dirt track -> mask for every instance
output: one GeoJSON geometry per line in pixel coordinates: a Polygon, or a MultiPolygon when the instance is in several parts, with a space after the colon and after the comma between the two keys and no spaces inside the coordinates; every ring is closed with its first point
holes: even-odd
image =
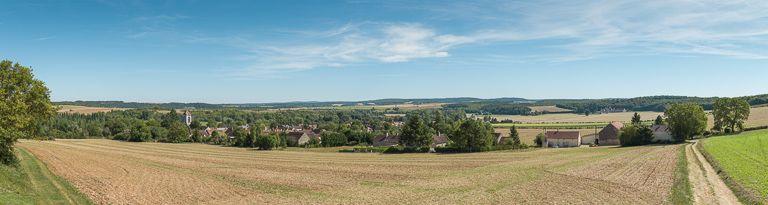
{"type": "Polygon", "coordinates": [[[692,186],[695,204],[740,204],[737,197],[734,194],[719,177],[713,167],[708,163],[704,157],[695,146],[699,142],[695,141],[694,142],[686,146],[686,154],[688,162],[689,172],[689,179],[692,186]]]}

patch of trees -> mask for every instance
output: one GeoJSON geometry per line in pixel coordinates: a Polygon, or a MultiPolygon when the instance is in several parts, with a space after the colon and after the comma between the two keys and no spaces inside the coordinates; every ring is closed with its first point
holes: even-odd
{"type": "Polygon", "coordinates": [[[455,110],[462,110],[468,113],[487,113],[494,114],[517,115],[528,115],[532,114],[529,104],[510,103],[494,102],[478,102],[472,103],[451,104],[444,106],[446,109],[455,110]]]}

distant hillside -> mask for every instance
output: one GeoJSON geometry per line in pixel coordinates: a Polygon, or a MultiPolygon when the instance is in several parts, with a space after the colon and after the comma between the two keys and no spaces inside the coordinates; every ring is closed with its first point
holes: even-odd
{"type": "MultiPolygon", "coordinates": [[[[230,108],[253,109],[288,108],[309,107],[354,106],[360,104],[390,105],[403,104],[413,104],[444,103],[446,109],[452,109],[463,110],[469,113],[514,114],[543,114],[541,113],[533,113],[529,106],[556,106],[560,108],[571,110],[576,113],[595,112],[606,108],[625,109],[632,111],[664,111],[667,105],[672,103],[691,102],[700,104],[709,110],[716,97],[660,96],[646,96],[648,97],[595,99],[555,99],[533,100],[521,98],[500,98],[486,99],[465,97],[449,98],[405,99],[398,99],[394,98],[363,101],[340,101],[318,102],[313,101],[301,102],[261,103],[229,104],[185,103],[149,103],[114,101],[72,101],[54,102],[58,105],[74,105],[94,107],[123,108],[150,108],[173,109],[195,108],[200,109],[213,109],[230,108]]],[[[746,100],[752,105],[759,105],[768,104],[768,94],[739,97],[746,100]]]]}

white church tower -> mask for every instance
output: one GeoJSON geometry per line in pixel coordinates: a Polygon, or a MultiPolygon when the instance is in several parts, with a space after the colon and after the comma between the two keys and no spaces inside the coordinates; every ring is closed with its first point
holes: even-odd
{"type": "Polygon", "coordinates": [[[184,123],[188,126],[190,126],[192,122],[192,117],[191,112],[190,112],[187,110],[185,110],[183,117],[183,119],[182,117],[184,123]]]}

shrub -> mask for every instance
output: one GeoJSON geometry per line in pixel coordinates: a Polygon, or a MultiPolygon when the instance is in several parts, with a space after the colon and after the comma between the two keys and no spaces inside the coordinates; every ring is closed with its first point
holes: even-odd
{"type": "Polygon", "coordinates": [[[545,134],[541,133],[539,133],[534,139],[534,143],[536,147],[540,147],[543,145],[543,141],[544,143],[546,137],[545,134]]]}
{"type": "Polygon", "coordinates": [[[259,149],[264,150],[270,150],[278,146],[279,145],[279,141],[277,137],[278,136],[270,135],[265,135],[263,136],[258,136],[256,139],[256,143],[259,149]]]}
{"type": "Polygon", "coordinates": [[[394,147],[389,147],[383,152],[386,153],[390,154],[399,153],[425,153],[430,151],[430,148],[428,147],[410,147],[396,146],[392,146],[394,147]]]}
{"type": "Polygon", "coordinates": [[[621,134],[619,135],[619,139],[621,146],[637,146],[642,145],[651,144],[653,139],[653,132],[648,126],[640,125],[630,125],[632,126],[627,126],[621,129],[621,134]]]}

